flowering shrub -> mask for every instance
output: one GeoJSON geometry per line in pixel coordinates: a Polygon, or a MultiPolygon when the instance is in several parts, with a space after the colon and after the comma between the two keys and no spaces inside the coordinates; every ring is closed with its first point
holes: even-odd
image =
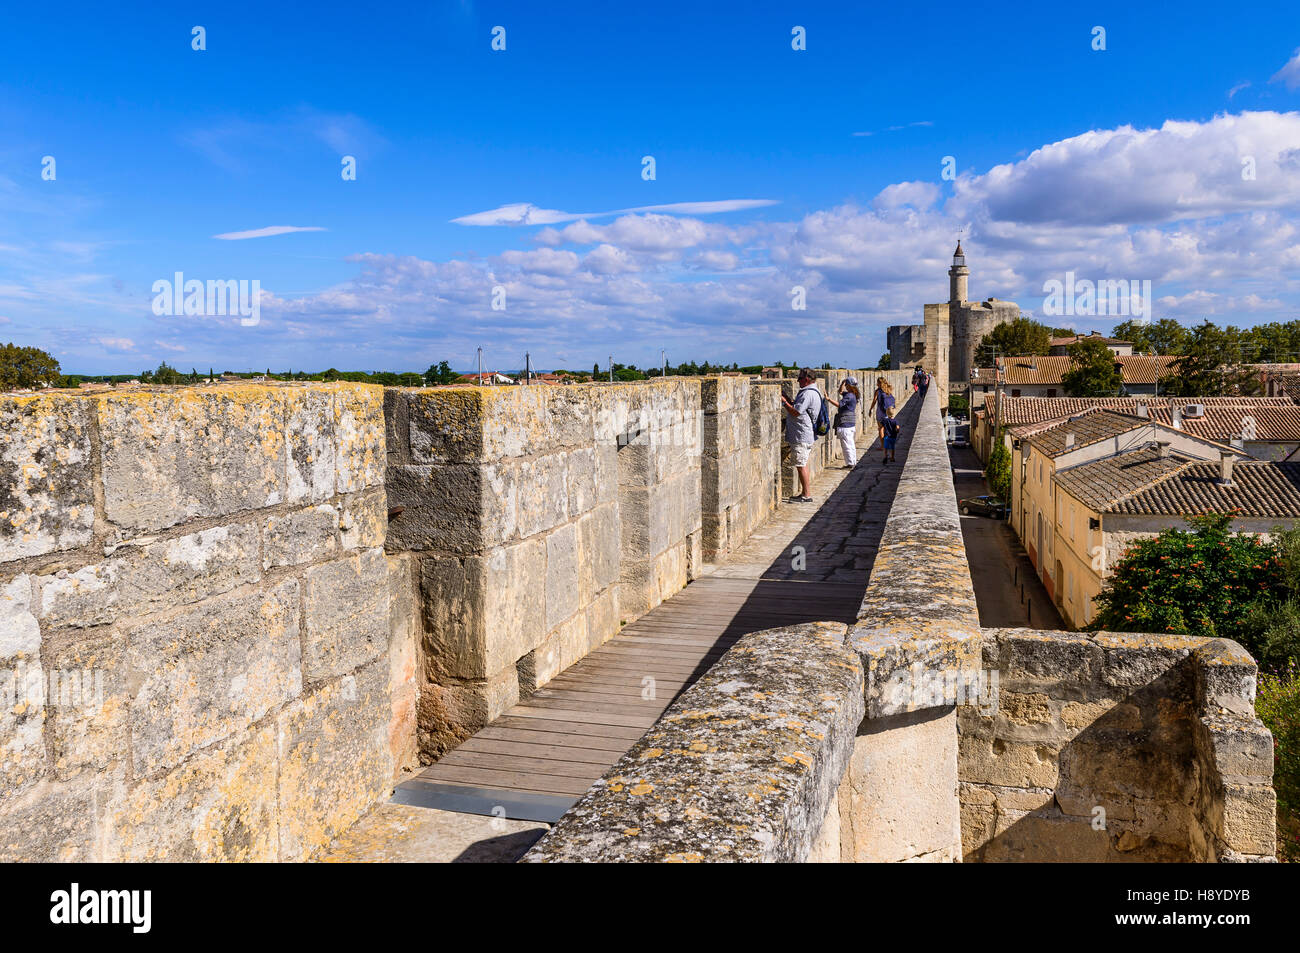
{"type": "Polygon", "coordinates": [[[1114,567],[1108,587],[1096,598],[1097,613],[1091,628],[1118,631],[1186,633],[1195,636],[1241,639],[1247,620],[1284,580],[1277,545],[1249,535],[1234,535],[1230,532],[1231,514],[1212,514],[1191,519],[1195,531],[1169,530],[1134,544],[1114,567]]]}

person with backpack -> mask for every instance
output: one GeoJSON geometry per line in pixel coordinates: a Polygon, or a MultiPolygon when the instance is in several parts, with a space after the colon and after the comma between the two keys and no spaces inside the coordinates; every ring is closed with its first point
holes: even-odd
{"type": "Polygon", "coordinates": [[[931,376],[923,370],[918,369],[919,396],[924,399],[931,381],[931,376]]]}
{"type": "Polygon", "coordinates": [[[860,393],[857,378],[850,376],[840,383],[839,394],[839,402],[826,396],[826,401],[837,408],[834,420],[834,428],[842,450],[845,462],[845,469],[853,469],[857,464],[856,441],[856,422],[860,393]]]}
{"type": "Polygon", "coordinates": [[[788,502],[811,503],[811,478],[808,463],[814,441],[829,430],[825,401],[815,385],[815,379],[810,368],[802,368],[798,377],[799,390],[792,402],[782,394],[782,401],[788,415],[786,431],[786,438],[792,449],[792,457],[800,479],[800,495],[790,497],[788,502]]]}
{"type": "Polygon", "coordinates": [[[869,412],[874,411],[875,418],[878,428],[878,433],[883,446],[885,435],[885,428],[884,421],[892,417],[896,401],[890,383],[883,377],[878,377],[877,384],[870,407],[869,412]]]}

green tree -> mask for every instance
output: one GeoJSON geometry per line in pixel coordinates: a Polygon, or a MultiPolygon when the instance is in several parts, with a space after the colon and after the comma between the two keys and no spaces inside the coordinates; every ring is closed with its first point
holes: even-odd
{"type": "Polygon", "coordinates": [[[1181,397],[1200,397],[1250,395],[1259,392],[1260,385],[1257,375],[1243,364],[1241,332],[1233,326],[1219,327],[1208,320],[1191,331],[1190,338],[1177,360],[1172,363],[1172,372],[1160,380],[1161,393],[1181,397]]]}
{"type": "Polygon", "coordinates": [[[35,388],[56,383],[61,375],[59,363],[49,353],[34,347],[23,347],[9,343],[0,347],[0,391],[35,388]]]}
{"type": "Polygon", "coordinates": [[[1258,611],[1257,603],[1282,582],[1283,574],[1275,547],[1255,536],[1231,534],[1231,514],[1211,514],[1190,518],[1194,532],[1172,529],[1133,544],[1114,567],[1107,587],[1095,598],[1097,612],[1089,628],[1096,630],[1185,633],[1193,636],[1238,638],[1247,620],[1258,611]]]}
{"type": "Polygon", "coordinates": [[[1132,343],[1135,353],[1152,353],[1162,355],[1173,355],[1182,354],[1190,341],[1191,335],[1189,331],[1175,320],[1167,318],[1151,323],[1141,323],[1131,320],[1120,323],[1113,328],[1111,337],[1132,343]]]}
{"type": "MultiPolygon", "coordinates": [[[[163,361],[149,376],[150,382],[163,385],[175,385],[183,383],[183,379],[181,373],[163,361]]],[[[145,375],[142,374],[141,381],[145,381],[145,375]]]]}
{"type": "Polygon", "coordinates": [[[985,476],[991,492],[1005,502],[1009,502],[1011,490],[1011,456],[1003,436],[1005,427],[998,431],[985,471],[985,476]]]}
{"type": "Polygon", "coordinates": [[[340,380],[340,372],[335,368],[331,368],[322,373],[322,380],[329,382],[334,382],[340,380]]]}
{"type": "Polygon", "coordinates": [[[1067,397],[1116,397],[1122,382],[1120,373],[1116,365],[1115,356],[1102,340],[1094,338],[1083,338],[1070,345],[1066,350],[1071,360],[1071,368],[1062,375],[1062,386],[1067,397]]]}
{"type": "Polygon", "coordinates": [[[1072,328],[1062,328],[1058,327],[1051,330],[1052,337],[1060,338],[1063,337],[1073,337],[1077,336],[1076,330],[1072,328]]]}
{"type": "Polygon", "coordinates": [[[875,368],[877,370],[890,370],[892,363],[892,356],[888,351],[887,353],[882,354],[875,368]]]}
{"type": "Polygon", "coordinates": [[[976,365],[982,367],[992,367],[996,348],[996,357],[1046,355],[1050,349],[1051,331],[1044,325],[1029,318],[1021,317],[1013,321],[999,325],[981,339],[976,351],[976,365]]]}
{"type": "Polygon", "coordinates": [[[429,386],[453,383],[459,379],[459,375],[451,369],[448,361],[444,360],[435,365],[431,365],[424,375],[425,381],[429,386]]]}

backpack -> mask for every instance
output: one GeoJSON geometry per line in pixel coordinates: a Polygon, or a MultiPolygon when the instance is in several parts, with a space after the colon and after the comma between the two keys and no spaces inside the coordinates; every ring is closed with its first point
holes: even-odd
{"type": "Polygon", "coordinates": [[[827,403],[824,397],[819,393],[820,405],[818,413],[814,422],[814,431],[815,439],[825,436],[830,431],[830,421],[827,409],[827,403]]]}
{"type": "Polygon", "coordinates": [[[896,439],[900,430],[900,426],[894,418],[887,417],[883,422],[885,434],[892,439],[896,439]]]}

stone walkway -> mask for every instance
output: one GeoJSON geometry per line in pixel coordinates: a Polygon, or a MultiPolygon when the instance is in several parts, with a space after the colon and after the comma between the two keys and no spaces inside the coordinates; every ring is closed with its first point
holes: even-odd
{"type": "Polygon", "coordinates": [[[373,861],[510,861],[520,856],[563,811],[628,750],[674,700],[743,635],[768,628],[820,620],[854,621],[907,455],[919,401],[898,414],[903,427],[895,463],[881,465],[879,448],[861,447],[856,469],[826,469],[813,487],[814,504],[786,504],[720,564],[525,699],[438,762],[399,786],[392,803],[378,806],[318,859],[334,862],[373,861]],[[656,691],[645,697],[646,678],[652,678],[656,691]]]}

